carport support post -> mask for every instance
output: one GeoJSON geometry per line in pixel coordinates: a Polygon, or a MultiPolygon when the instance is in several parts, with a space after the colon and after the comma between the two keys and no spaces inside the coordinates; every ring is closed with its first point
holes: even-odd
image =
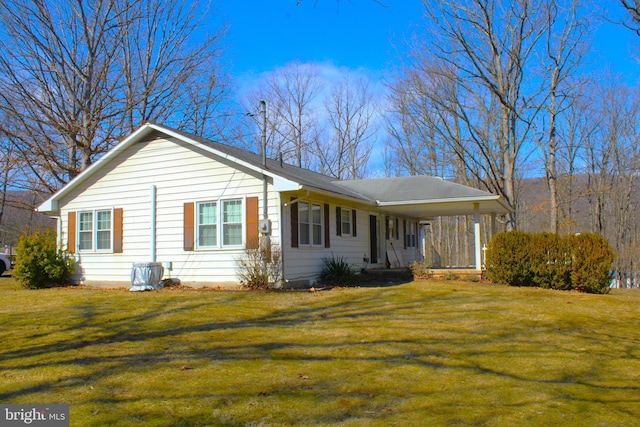
{"type": "Polygon", "coordinates": [[[482,258],[481,235],[481,228],[480,230],[481,219],[479,207],[479,203],[473,203],[474,211],[474,226],[475,248],[475,266],[476,270],[482,270],[482,258]]]}

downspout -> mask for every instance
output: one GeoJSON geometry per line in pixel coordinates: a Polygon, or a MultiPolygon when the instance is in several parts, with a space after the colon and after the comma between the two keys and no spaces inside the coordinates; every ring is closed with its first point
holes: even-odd
{"type": "Polygon", "coordinates": [[[150,262],[156,262],[156,207],[157,193],[157,189],[155,185],[151,185],[150,190],[151,195],[150,210],[150,262]]]}

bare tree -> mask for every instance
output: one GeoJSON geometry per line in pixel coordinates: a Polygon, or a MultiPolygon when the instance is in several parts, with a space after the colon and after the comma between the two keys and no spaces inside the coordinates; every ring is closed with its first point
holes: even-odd
{"type": "MultiPolygon", "coordinates": [[[[437,124],[434,128],[475,181],[489,190],[501,195],[517,208],[517,170],[528,154],[522,150],[532,138],[532,128],[540,109],[533,106],[540,103],[541,85],[533,76],[532,64],[536,50],[545,33],[544,7],[531,0],[521,0],[510,2],[471,0],[461,2],[441,1],[423,1],[426,12],[426,25],[430,30],[429,37],[415,48],[416,65],[422,69],[421,76],[430,75],[430,81],[422,85],[424,94],[428,97],[432,116],[437,118],[437,124]]],[[[515,213],[507,216],[508,229],[515,227],[515,213]]]]}
{"type": "Polygon", "coordinates": [[[319,141],[318,154],[320,158],[322,172],[340,179],[356,179],[365,177],[367,164],[376,138],[376,127],[373,122],[375,115],[375,107],[372,94],[369,88],[369,82],[361,78],[356,79],[347,74],[342,80],[333,87],[329,96],[325,101],[325,108],[328,115],[328,124],[331,136],[324,141],[319,141]]]}
{"type": "Polygon", "coordinates": [[[584,41],[588,28],[588,15],[579,9],[579,3],[575,0],[571,0],[567,3],[551,0],[544,3],[546,19],[544,40],[545,44],[544,55],[541,59],[545,73],[547,98],[543,107],[546,113],[547,132],[546,137],[542,137],[539,144],[544,160],[544,165],[549,192],[550,212],[550,230],[557,234],[559,230],[559,200],[557,158],[559,149],[558,132],[558,122],[562,113],[571,101],[571,93],[579,84],[574,77],[585,51],[584,41]]]}
{"type": "Polygon", "coordinates": [[[624,8],[629,14],[629,20],[623,23],[626,27],[632,30],[640,36],[640,0],[620,0],[620,2],[624,8]]]}
{"type": "MultiPolygon", "coordinates": [[[[317,112],[321,103],[320,96],[323,88],[317,68],[312,64],[304,64],[294,61],[270,73],[255,92],[249,95],[245,104],[247,111],[254,111],[260,100],[265,100],[268,106],[267,115],[267,154],[271,157],[282,156],[283,160],[290,162],[299,167],[315,169],[316,165],[315,147],[317,147],[320,132],[317,112]]],[[[255,119],[260,120],[256,115],[255,119]]]]}
{"type": "MultiPolygon", "coordinates": [[[[185,2],[171,3],[154,0],[53,0],[0,0],[0,97],[0,108],[11,118],[13,126],[4,130],[24,159],[26,166],[46,191],[54,191],[84,169],[126,134],[146,120],[167,121],[180,125],[185,122],[185,113],[196,108],[185,94],[216,69],[209,67],[219,53],[220,33],[200,37],[196,48],[189,47],[196,33],[203,9],[185,2]]],[[[197,107],[211,108],[200,103],[197,107]]]]}

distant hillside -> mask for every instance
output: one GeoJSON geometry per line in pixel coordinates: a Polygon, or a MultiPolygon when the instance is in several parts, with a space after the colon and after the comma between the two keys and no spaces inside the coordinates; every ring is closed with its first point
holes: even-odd
{"type": "Polygon", "coordinates": [[[6,195],[2,204],[2,198],[0,198],[0,208],[1,213],[0,222],[0,243],[2,246],[7,245],[14,247],[18,240],[19,235],[27,229],[55,227],[56,221],[43,214],[36,212],[34,207],[40,204],[43,200],[42,196],[35,195],[27,192],[9,191],[6,195]]]}

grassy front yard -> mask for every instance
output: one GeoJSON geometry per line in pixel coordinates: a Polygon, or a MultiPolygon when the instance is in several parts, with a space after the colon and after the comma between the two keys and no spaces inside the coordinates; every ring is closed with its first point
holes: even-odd
{"type": "Polygon", "coordinates": [[[415,282],[397,287],[341,289],[316,292],[274,292],[164,291],[143,293],[78,289],[22,290],[8,277],[0,277],[0,403],[71,404],[71,426],[258,425],[492,425],[633,426],[640,421],[640,291],[615,289],[610,295],[594,295],[454,282],[415,282]]]}

